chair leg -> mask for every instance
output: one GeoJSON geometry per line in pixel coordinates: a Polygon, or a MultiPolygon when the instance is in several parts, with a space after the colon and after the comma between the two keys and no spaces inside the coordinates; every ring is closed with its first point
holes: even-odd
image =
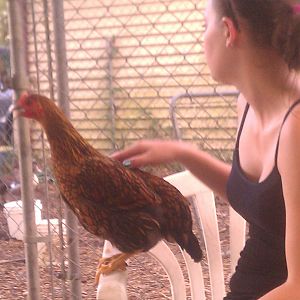
{"type": "MultiPolygon", "coordinates": [[[[100,275],[99,283],[97,289],[97,300],[128,300],[126,289],[127,281],[127,270],[118,270],[113,272],[106,275],[100,275]]],[[[112,246],[112,245],[109,241],[105,241],[104,245],[103,254],[103,258],[108,258],[121,253],[119,250],[112,246]]]]}

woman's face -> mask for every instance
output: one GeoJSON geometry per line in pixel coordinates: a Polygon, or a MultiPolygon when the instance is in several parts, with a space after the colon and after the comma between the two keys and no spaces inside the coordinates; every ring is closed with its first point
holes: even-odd
{"type": "Polygon", "coordinates": [[[203,37],[204,49],[205,54],[207,63],[210,69],[212,77],[217,81],[224,83],[228,83],[228,77],[231,63],[229,58],[228,51],[226,44],[226,28],[222,20],[218,15],[214,7],[213,2],[216,0],[208,0],[206,9],[205,14],[205,19],[206,27],[205,32],[203,37]]]}

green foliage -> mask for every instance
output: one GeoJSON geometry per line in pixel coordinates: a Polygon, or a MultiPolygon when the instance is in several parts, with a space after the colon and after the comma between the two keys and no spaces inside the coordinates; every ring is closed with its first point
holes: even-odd
{"type": "Polygon", "coordinates": [[[0,45],[4,45],[7,46],[8,44],[8,22],[7,5],[7,1],[5,0],[0,0],[0,45]]]}
{"type": "Polygon", "coordinates": [[[7,174],[11,174],[15,165],[15,163],[17,159],[16,155],[13,150],[7,151],[0,151],[0,177],[1,177],[7,174]]]}

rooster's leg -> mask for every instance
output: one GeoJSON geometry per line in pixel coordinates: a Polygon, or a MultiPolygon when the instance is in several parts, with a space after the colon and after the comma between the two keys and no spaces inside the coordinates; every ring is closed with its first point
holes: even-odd
{"type": "Polygon", "coordinates": [[[135,252],[131,253],[122,253],[111,256],[113,257],[101,258],[99,261],[98,267],[97,268],[96,277],[95,279],[97,285],[101,274],[106,275],[111,273],[114,271],[125,271],[127,266],[126,261],[128,259],[134,255],[138,253],[139,252],[135,252]]]}

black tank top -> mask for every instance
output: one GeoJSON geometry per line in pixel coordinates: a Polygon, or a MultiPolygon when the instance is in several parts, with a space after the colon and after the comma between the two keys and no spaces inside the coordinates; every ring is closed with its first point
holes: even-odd
{"type": "MultiPolygon", "coordinates": [[[[245,218],[249,225],[249,237],[243,250],[241,253],[236,270],[230,281],[230,293],[223,299],[250,300],[257,299],[271,290],[285,282],[287,278],[287,268],[285,254],[285,205],[282,187],[281,177],[277,167],[277,161],[280,132],[278,138],[274,161],[274,166],[269,176],[260,182],[254,182],[247,178],[240,166],[239,153],[239,142],[243,127],[249,107],[247,103],[238,133],[233,158],[232,168],[227,185],[227,193],[228,199],[232,207],[241,215],[245,218]]],[[[300,99],[290,107],[285,116],[282,123],[281,128],[290,113],[296,105],[300,103],[300,99]]]]}

